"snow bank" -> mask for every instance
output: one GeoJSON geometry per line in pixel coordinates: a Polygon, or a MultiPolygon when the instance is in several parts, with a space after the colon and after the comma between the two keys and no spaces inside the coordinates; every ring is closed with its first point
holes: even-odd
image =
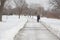
{"type": "Polygon", "coordinates": [[[18,16],[15,15],[11,16],[6,16],[4,15],[2,20],[4,21],[0,22],[0,40],[13,40],[14,37],[18,32],[22,27],[23,29],[24,24],[28,21],[27,20],[24,16],[21,16],[20,20],[18,17],[18,16]]]}
{"type": "Polygon", "coordinates": [[[48,18],[41,18],[41,22],[42,20],[43,24],[45,24],[45,25],[49,30],[60,38],[60,19],[56,19],[48,18]]]}

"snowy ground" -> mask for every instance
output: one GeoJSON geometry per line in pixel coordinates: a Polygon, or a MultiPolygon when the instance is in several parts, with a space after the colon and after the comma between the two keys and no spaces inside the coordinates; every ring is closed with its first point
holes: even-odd
{"type": "Polygon", "coordinates": [[[21,16],[20,20],[18,17],[19,16],[14,15],[10,16],[6,16],[4,15],[2,19],[4,21],[0,22],[0,40],[13,40],[13,38],[22,27],[23,27],[27,20],[24,16],[21,16]]]}
{"type": "MultiPolygon", "coordinates": [[[[41,17],[40,21],[43,22],[44,26],[45,24],[47,28],[53,33],[60,38],[60,19],[55,19],[51,18],[41,17]]],[[[34,17],[30,17],[33,18],[35,21],[37,19],[36,16],[32,16],[34,17]]]]}
{"type": "MultiPolygon", "coordinates": [[[[14,37],[17,33],[24,25],[27,21],[27,17],[30,21],[31,19],[30,19],[26,16],[25,18],[25,16],[21,16],[20,20],[18,17],[19,16],[13,15],[11,16],[3,16],[3,20],[4,21],[0,22],[0,40],[13,40],[14,37]]],[[[52,29],[52,33],[53,32],[60,37],[60,19],[54,19],[42,17],[41,20],[43,22],[49,26],[47,26],[51,31],[52,29]]],[[[36,20],[36,16],[32,16],[31,18],[33,18],[35,20],[36,20]]]]}
{"type": "Polygon", "coordinates": [[[41,24],[41,22],[38,23],[37,21],[31,18],[29,18],[28,21],[24,27],[25,28],[23,28],[18,32],[14,38],[14,40],[59,40],[59,38],[57,37],[49,31],[47,30],[45,26],[41,24]]]}
{"type": "Polygon", "coordinates": [[[51,33],[52,32],[58,36],[60,39],[60,19],[55,19],[42,17],[41,19],[42,23],[43,21],[46,26],[47,24],[47,27],[50,31],[51,29],[51,33]]]}

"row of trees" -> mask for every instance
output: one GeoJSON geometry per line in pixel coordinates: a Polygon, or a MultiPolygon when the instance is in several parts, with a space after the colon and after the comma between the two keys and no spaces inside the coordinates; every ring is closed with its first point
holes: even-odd
{"type": "Polygon", "coordinates": [[[27,5],[25,1],[25,0],[0,0],[0,5],[1,3],[0,8],[0,21],[2,21],[2,15],[5,10],[5,13],[9,13],[10,11],[10,13],[15,12],[14,9],[17,8],[17,10],[19,14],[19,18],[20,18],[20,14],[21,14],[23,9],[27,7],[27,5]],[[12,9],[13,5],[12,6],[11,1],[12,1],[16,4],[14,5],[15,7],[16,8],[12,9]],[[7,2],[7,3],[6,4],[6,2],[7,2]],[[10,4],[10,5],[9,6],[9,4],[10,4]],[[6,9],[6,7],[7,7],[7,8],[6,9]]]}
{"type": "MultiPolygon", "coordinates": [[[[14,3],[15,3],[16,7],[14,9],[11,9],[11,7],[10,8],[8,7],[8,9],[5,9],[5,12],[8,12],[9,13],[9,12],[14,12],[14,13],[16,12],[17,13],[19,14],[19,18],[20,18],[20,14],[23,14],[23,15],[37,15],[37,13],[40,13],[41,15],[45,15],[45,13],[47,13],[47,12],[45,12],[44,8],[41,7],[37,7],[37,10],[32,8],[29,8],[27,7],[28,6],[27,3],[25,2],[25,0],[13,0],[14,3]],[[6,10],[8,10],[8,11],[6,11],[6,10]],[[11,10],[13,10],[11,11],[11,10]],[[45,13],[44,12],[45,12],[45,13]]],[[[56,13],[55,11],[59,11],[55,9],[60,9],[60,0],[48,0],[51,1],[49,3],[51,8],[53,6],[53,12],[56,13]]],[[[2,21],[2,13],[4,8],[4,5],[8,5],[12,0],[9,0],[10,2],[7,3],[7,4],[4,3],[8,0],[0,0],[0,21],[2,21]]],[[[60,11],[59,12],[60,13],[60,11]]],[[[6,6],[5,6],[6,7],[6,6]]],[[[32,6],[31,6],[32,7],[32,6]]]]}

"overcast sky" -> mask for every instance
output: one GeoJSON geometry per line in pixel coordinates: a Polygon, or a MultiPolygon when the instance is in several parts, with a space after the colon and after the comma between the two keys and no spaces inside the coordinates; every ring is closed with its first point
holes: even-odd
{"type": "Polygon", "coordinates": [[[48,2],[50,0],[27,0],[25,1],[29,4],[34,3],[42,4],[40,5],[42,6],[47,10],[49,5],[48,2]]]}

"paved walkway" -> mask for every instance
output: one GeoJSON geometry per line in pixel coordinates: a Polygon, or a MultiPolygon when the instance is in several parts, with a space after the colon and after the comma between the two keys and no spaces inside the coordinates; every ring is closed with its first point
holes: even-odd
{"type": "Polygon", "coordinates": [[[47,30],[41,23],[37,23],[36,21],[31,21],[33,20],[30,21],[29,19],[28,21],[24,28],[23,27],[15,37],[14,40],[59,40],[59,39],[47,30]]]}

